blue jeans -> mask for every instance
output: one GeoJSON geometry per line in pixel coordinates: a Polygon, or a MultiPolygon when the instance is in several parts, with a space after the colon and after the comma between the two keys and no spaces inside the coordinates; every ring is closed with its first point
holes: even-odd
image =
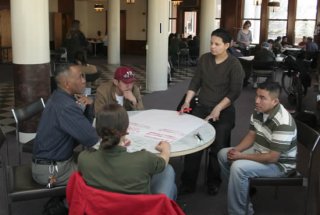
{"type": "MultiPolygon", "coordinates": [[[[224,148],[219,151],[218,156],[218,160],[220,165],[222,177],[229,178],[228,187],[228,215],[246,215],[246,207],[249,184],[249,178],[254,177],[280,177],[284,175],[284,174],[276,164],[265,164],[249,160],[237,160],[231,163],[227,160],[227,152],[232,148],[224,148]]],[[[249,208],[248,215],[254,214],[253,213],[252,203],[249,203],[249,208]]],[[[253,149],[249,149],[243,152],[246,153],[253,153],[253,149]]]]}
{"type": "Polygon", "coordinates": [[[151,181],[151,193],[155,194],[160,193],[162,193],[169,197],[170,199],[175,200],[176,200],[177,194],[177,188],[175,182],[175,172],[171,165],[169,163],[164,170],[160,173],[153,175],[151,181]]]}

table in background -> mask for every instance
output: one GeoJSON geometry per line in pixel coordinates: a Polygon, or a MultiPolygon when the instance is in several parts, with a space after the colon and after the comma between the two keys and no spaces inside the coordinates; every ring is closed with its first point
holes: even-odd
{"type": "Polygon", "coordinates": [[[101,44],[102,46],[103,44],[103,42],[101,41],[95,41],[91,40],[89,41],[88,41],[91,45],[93,48],[94,52],[94,56],[96,56],[97,49],[97,45],[101,44]]]}

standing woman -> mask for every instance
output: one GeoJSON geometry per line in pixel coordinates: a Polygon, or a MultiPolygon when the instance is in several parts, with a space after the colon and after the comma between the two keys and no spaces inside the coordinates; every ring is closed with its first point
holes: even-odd
{"type": "Polygon", "coordinates": [[[244,55],[248,55],[249,46],[252,41],[252,33],[249,29],[251,26],[251,22],[247,20],[247,21],[244,22],[242,29],[238,32],[237,37],[237,42],[239,45],[240,50],[241,50],[244,55]]]}
{"type": "MultiPolygon", "coordinates": [[[[184,103],[180,109],[190,108],[190,103],[193,98],[198,92],[199,102],[192,112],[192,114],[208,121],[216,129],[216,137],[214,142],[211,146],[209,157],[209,162],[207,178],[207,182],[208,194],[213,195],[217,194],[221,183],[220,174],[220,168],[217,159],[217,153],[222,148],[230,145],[230,135],[235,123],[235,109],[233,103],[239,96],[241,92],[244,76],[244,72],[240,63],[237,58],[228,53],[232,37],[228,32],[222,29],[217,29],[211,33],[211,41],[210,52],[204,54],[200,57],[197,70],[190,83],[184,103]]],[[[201,161],[202,151],[185,156],[184,169],[181,178],[182,183],[180,187],[179,194],[193,193],[195,189],[201,161]]]]}

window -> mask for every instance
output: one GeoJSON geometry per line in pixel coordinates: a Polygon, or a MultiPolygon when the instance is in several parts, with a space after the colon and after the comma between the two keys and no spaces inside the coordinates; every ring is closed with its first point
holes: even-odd
{"type": "MultiPolygon", "coordinates": [[[[243,23],[247,20],[248,20],[251,22],[251,26],[250,31],[251,29],[253,39],[252,43],[256,43],[257,44],[259,43],[260,33],[260,27],[261,9],[261,5],[255,5],[253,0],[245,0],[244,8],[244,12],[243,23]]],[[[239,30],[243,29],[242,28],[242,25],[241,27],[239,30]]]]}
{"type": "Polygon", "coordinates": [[[216,16],[215,21],[214,25],[215,24],[214,28],[220,28],[221,12],[221,0],[216,0],[216,16]]]}
{"type": "Polygon", "coordinates": [[[288,9],[288,0],[278,0],[280,3],[280,7],[273,8],[271,7],[268,8],[269,13],[268,32],[268,39],[275,39],[279,36],[285,36],[287,33],[287,29],[288,9]]]}
{"type": "Polygon", "coordinates": [[[295,23],[295,34],[294,43],[297,44],[301,41],[303,36],[312,37],[313,37],[315,28],[316,20],[316,18],[317,0],[307,0],[309,1],[303,0],[297,0],[296,20],[295,23]]]}

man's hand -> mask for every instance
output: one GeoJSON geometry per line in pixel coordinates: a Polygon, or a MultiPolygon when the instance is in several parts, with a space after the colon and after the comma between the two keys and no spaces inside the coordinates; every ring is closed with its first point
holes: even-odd
{"type": "Polygon", "coordinates": [[[84,95],[78,94],[75,95],[75,96],[77,100],[77,102],[81,103],[79,104],[87,105],[91,105],[93,102],[94,101],[90,98],[84,95]]]}
{"type": "Polygon", "coordinates": [[[227,157],[229,161],[234,161],[240,159],[241,159],[242,152],[241,154],[241,152],[236,150],[236,149],[233,148],[231,149],[227,152],[227,157]]]}
{"type": "Polygon", "coordinates": [[[126,90],[128,91],[124,91],[123,94],[124,98],[125,98],[130,101],[133,105],[136,105],[137,101],[137,100],[132,91],[130,90],[126,90]]]}

